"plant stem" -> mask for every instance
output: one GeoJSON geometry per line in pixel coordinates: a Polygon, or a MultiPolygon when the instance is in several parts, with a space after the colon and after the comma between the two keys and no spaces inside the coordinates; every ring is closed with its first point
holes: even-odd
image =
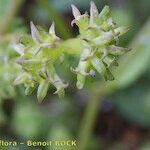
{"type": "Polygon", "coordinates": [[[41,6],[45,9],[53,21],[56,22],[56,26],[58,30],[59,34],[60,33],[64,39],[70,38],[72,34],[71,32],[68,28],[68,27],[62,17],[62,16],[59,15],[56,10],[55,10],[50,2],[51,1],[45,0],[40,0],[38,1],[41,6]]]}
{"type": "Polygon", "coordinates": [[[65,53],[72,55],[77,55],[78,56],[79,55],[80,56],[82,49],[81,50],[82,40],[79,38],[72,38],[61,42],[59,46],[59,49],[63,51],[65,53]]]}
{"type": "Polygon", "coordinates": [[[20,7],[18,7],[22,4],[23,0],[11,0],[8,8],[7,13],[7,14],[3,16],[5,16],[2,22],[0,22],[0,33],[3,34],[7,32],[11,26],[11,22],[12,23],[14,18],[18,11],[20,7]]]}
{"type": "Polygon", "coordinates": [[[96,118],[101,104],[102,102],[102,100],[105,94],[105,91],[101,90],[101,91],[96,90],[92,90],[91,95],[92,95],[91,98],[88,103],[86,108],[85,113],[83,117],[83,121],[82,119],[81,126],[79,132],[80,132],[79,135],[79,144],[78,146],[79,150],[86,150],[87,148],[88,143],[89,143],[93,128],[95,121],[96,118]]]}

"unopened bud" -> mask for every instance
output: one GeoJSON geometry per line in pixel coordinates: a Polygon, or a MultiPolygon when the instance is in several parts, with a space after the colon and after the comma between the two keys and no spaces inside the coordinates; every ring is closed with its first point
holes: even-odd
{"type": "Polygon", "coordinates": [[[47,80],[41,79],[38,89],[37,93],[37,97],[39,102],[42,102],[43,100],[47,94],[47,93],[49,86],[49,82],[47,80]]]}

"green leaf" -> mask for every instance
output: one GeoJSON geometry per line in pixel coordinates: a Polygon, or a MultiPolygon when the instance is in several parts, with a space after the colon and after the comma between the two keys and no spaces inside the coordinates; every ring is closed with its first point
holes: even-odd
{"type": "MultiPolygon", "coordinates": [[[[65,141],[69,140],[73,140],[72,136],[69,129],[63,125],[61,124],[55,124],[51,129],[48,136],[48,139],[51,139],[53,141],[61,141],[61,140],[65,141]]],[[[65,149],[69,150],[72,150],[73,148],[73,146],[71,146],[63,145],[65,146],[57,145],[53,143],[54,144],[47,149],[50,150],[55,150],[53,149],[62,150],[67,150],[65,149]]]]}
{"type": "Polygon", "coordinates": [[[150,124],[150,97],[149,88],[150,88],[149,84],[149,80],[148,81],[147,80],[147,79],[140,83],[139,82],[133,86],[125,90],[119,91],[121,92],[116,93],[112,102],[114,103],[116,109],[125,119],[129,121],[137,124],[145,128],[149,128],[150,124]]]}
{"type": "Polygon", "coordinates": [[[34,139],[38,137],[43,133],[45,129],[41,127],[44,125],[45,127],[45,120],[46,122],[44,115],[41,110],[38,106],[37,103],[33,103],[32,98],[28,98],[28,99],[25,98],[24,97],[22,102],[20,102],[20,99],[22,99],[22,97],[18,99],[17,100],[17,105],[15,105],[15,108],[13,112],[12,122],[12,126],[15,133],[21,137],[27,139],[34,139]]]}
{"type": "Polygon", "coordinates": [[[15,16],[20,6],[23,1],[24,0],[1,0],[0,3],[0,33],[3,33],[7,31],[11,26],[10,24],[12,23],[15,16]]]}
{"type": "Polygon", "coordinates": [[[38,3],[42,8],[43,6],[44,11],[46,11],[50,18],[55,22],[56,22],[56,26],[58,30],[64,38],[67,38],[71,36],[71,32],[68,28],[65,22],[62,18],[57,12],[53,6],[50,1],[46,0],[39,0],[38,3]]]}

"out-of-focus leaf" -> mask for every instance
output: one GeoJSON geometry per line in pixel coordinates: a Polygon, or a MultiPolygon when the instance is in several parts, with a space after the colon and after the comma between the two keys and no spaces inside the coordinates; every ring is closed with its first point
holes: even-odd
{"type": "Polygon", "coordinates": [[[129,26],[133,25],[134,21],[133,14],[128,9],[118,8],[112,8],[112,16],[116,24],[120,26],[129,26]]]}
{"type": "Polygon", "coordinates": [[[48,0],[40,0],[38,1],[39,5],[41,5],[43,7],[44,11],[46,11],[50,18],[55,22],[56,22],[56,26],[58,30],[61,34],[63,37],[64,38],[68,38],[72,35],[69,29],[66,24],[66,23],[62,18],[57,12],[54,8],[50,1],[48,3],[48,0]]]}
{"type": "Polygon", "coordinates": [[[23,1],[24,0],[0,0],[0,33],[3,33],[7,31],[11,26],[10,24],[12,23],[15,16],[17,12],[19,7],[23,1]]]}
{"type": "Polygon", "coordinates": [[[130,27],[130,32],[129,32],[122,37],[121,36],[120,44],[123,46],[127,46],[125,45],[129,44],[130,41],[133,37],[139,26],[139,22],[134,18],[133,13],[128,9],[118,8],[114,7],[116,8],[112,8],[112,16],[115,23],[119,26],[126,26],[130,27]]]}
{"type": "Polygon", "coordinates": [[[116,109],[122,116],[131,122],[133,122],[143,127],[150,127],[150,92],[149,93],[150,86],[149,86],[150,81],[141,82],[143,83],[138,83],[131,87],[125,90],[121,91],[114,96],[114,100],[111,102],[113,102],[116,109]]]}
{"type": "Polygon", "coordinates": [[[140,148],[139,150],[149,150],[150,148],[150,142],[148,141],[146,142],[144,142],[140,148]]]}
{"type": "MultiPolygon", "coordinates": [[[[55,142],[56,141],[61,141],[74,140],[72,137],[70,132],[69,129],[64,126],[60,124],[61,125],[56,125],[52,127],[49,133],[48,140],[51,140],[55,142]]],[[[48,150],[55,150],[53,149],[62,150],[72,150],[72,146],[68,147],[70,146],[56,146],[54,142],[52,145],[53,146],[48,147],[48,150]]]]}
{"type": "Polygon", "coordinates": [[[35,104],[31,101],[27,102],[24,102],[17,104],[14,110],[13,118],[12,122],[14,130],[18,135],[24,138],[36,138],[41,135],[42,132],[44,132],[44,127],[43,125],[45,121],[43,120],[44,118],[41,110],[39,110],[39,109],[36,104],[35,104]]]}
{"type": "Polygon", "coordinates": [[[1,0],[0,3],[0,20],[2,21],[4,19],[5,15],[6,14],[8,9],[7,9],[9,5],[12,0],[1,0]]]}
{"type": "Polygon", "coordinates": [[[100,150],[104,149],[103,146],[103,140],[98,137],[93,136],[88,144],[87,148],[88,146],[87,150],[100,150]]]}

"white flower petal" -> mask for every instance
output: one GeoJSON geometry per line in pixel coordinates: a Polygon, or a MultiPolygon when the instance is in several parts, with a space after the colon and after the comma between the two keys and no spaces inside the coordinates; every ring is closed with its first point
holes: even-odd
{"type": "Polygon", "coordinates": [[[76,6],[72,4],[71,6],[72,8],[72,12],[75,19],[77,19],[80,15],[81,17],[81,14],[77,7],[76,6]]]}

